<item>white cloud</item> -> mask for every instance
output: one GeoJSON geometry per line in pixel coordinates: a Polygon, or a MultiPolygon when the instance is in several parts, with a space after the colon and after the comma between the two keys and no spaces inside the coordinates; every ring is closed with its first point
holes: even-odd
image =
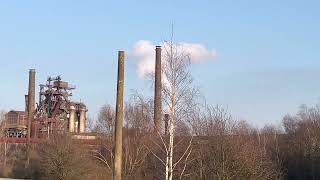
{"type": "MultiPolygon", "coordinates": [[[[146,77],[146,75],[151,74],[149,73],[154,73],[155,61],[155,44],[154,44],[150,41],[144,40],[140,40],[134,45],[130,53],[130,54],[134,59],[138,61],[137,68],[138,77],[142,79],[146,77]]],[[[214,49],[210,50],[205,47],[205,46],[201,44],[192,43],[188,43],[182,42],[184,43],[178,43],[181,48],[180,49],[189,54],[189,55],[191,59],[191,63],[201,63],[209,60],[213,60],[216,56],[216,53],[214,49]]],[[[161,44],[162,46],[165,44],[161,44]]]]}
{"type": "Polygon", "coordinates": [[[193,63],[199,63],[204,62],[208,60],[213,60],[216,56],[216,52],[213,48],[211,51],[207,49],[204,45],[200,44],[190,43],[179,43],[180,46],[181,44],[182,49],[190,55],[191,61],[193,63]]]}

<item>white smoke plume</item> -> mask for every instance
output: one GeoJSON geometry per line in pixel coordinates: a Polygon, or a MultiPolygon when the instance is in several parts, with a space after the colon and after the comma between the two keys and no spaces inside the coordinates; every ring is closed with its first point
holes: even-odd
{"type": "MultiPolygon", "coordinates": [[[[140,79],[144,79],[148,74],[153,73],[154,73],[155,61],[155,43],[154,45],[151,41],[143,40],[139,40],[133,47],[130,53],[133,59],[138,60],[137,71],[138,76],[140,79]]],[[[201,63],[206,61],[215,59],[216,55],[216,53],[214,49],[210,50],[205,47],[204,45],[195,43],[189,43],[181,42],[183,43],[178,43],[181,48],[178,48],[182,50],[190,56],[191,63],[201,63]]],[[[165,44],[161,44],[162,47],[165,44]]]]}

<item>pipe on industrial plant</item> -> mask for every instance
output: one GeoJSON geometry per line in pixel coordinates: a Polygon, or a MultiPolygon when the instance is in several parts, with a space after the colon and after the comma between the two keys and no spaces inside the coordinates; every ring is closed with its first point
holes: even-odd
{"type": "Polygon", "coordinates": [[[114,151],[115,151],[113,175],[113,180],[121,180],[122,159],[122,136],[123,116],[123,97],[124,77],[124,62],[125,56],[124,51],[119,51],[118,54],[118,72],[117,89],[116,110],[115,134],[115,146],[114,151]]]}
{"type": "Polygon", "coordinates": [[[35,101],[35,69],[30,69],[29,72],[29,79],[28,96],[28,129],[28,138],[29,140],[31,136],[31,132],[32,128],[31,129],[33,119],[34,119],[35,101]]]}
{"type": "Polygon", "coordinates": [[[81,108],[80,110],[79,125],[79,131],[80,133],[84,133],[85,131],[85,124],[86,110],[85,108],[81,108]]]}
{"type": "Polygon", "coordinates": [[[162,74],[161,67],[161,46],[156,46],[155,52],[156,50],[155,63],[155,80],[154,99],[154,118],[155,132],[159,133],[160,132],[161,124],[161,111],[162,106],[161,99],[162,89],[161,84],[161,72],[162,74]]]}
{"type": "Polygon", "coordinates": [[[69,132],[74,132],[75,130],[75,119],[76,115],[75,108],[74,106],[70,106],[69,111],[69,132]]]}
{"type": "Polygon", "coordinates": [[[169,114],[165,114],[164,116],[165,130],[165,135],[168,135],[168,126],[169,118],[169,114]]]}
{"type": "Polygon", "coordinates": [[[25,112],[28,113],[28,95],[25,95],[25,112]]]}

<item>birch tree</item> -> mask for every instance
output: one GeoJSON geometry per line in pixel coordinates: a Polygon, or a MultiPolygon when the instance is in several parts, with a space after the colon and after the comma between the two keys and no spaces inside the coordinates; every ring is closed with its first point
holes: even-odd
{"type": "MultiPolygon", "coordinates": [[[[172,42],[166,42],[164,46],[164,55],[162,61],[162,71],[164,76],[163,85],[163,99],[165,107],[169,115],[168,126],[168,130],[169,142],[165,149],[166,149],[165,174],[165,180],[172,180],[174,167],[177,165],[173,163],[174,140],[175,132],[175,124],[180,121],[187,117],[190,110],[193,106],[195,98],[197,94],[197,90],[192,85],[192,77],[189,70],[190,62],[190,56],[179,44],[175,44],[171,41],[172,42]]],[[[188,153],[183,153],[183,156],[187,157],[188,153]]],[[[186,152],[190,151],[190,148],[186,148],[186,152]]],[[[178,163],[182,157],[178,159],[178,163]]]]}

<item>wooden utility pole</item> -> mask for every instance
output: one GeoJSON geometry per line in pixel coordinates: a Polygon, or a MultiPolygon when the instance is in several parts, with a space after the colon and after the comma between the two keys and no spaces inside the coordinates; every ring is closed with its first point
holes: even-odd
{"type": "Polygon", "coordinates": [[[124,77],[124,60],[125,58],[124,51],[119,51],[118,54],[118,72],[117,89],[116,110],[115,132],[115,142],[114,155],[115,153],[114,159],[113,180],[121,180],[122,160],[122,137],[123,117],[123,97],[124,77]]]}
{"type": "Polygon", "coordinates": [[[162,112],[161,107],[162,106],[161,99],[162,90],[161,75],[162,71],[161,70],[161,46],[156,46],[155,52],[156,50],[155,67],[155,82],[154,101],[154,119],[155,131],[156,133],[160,133],[161,125],[161,116],[162,112]]]}

